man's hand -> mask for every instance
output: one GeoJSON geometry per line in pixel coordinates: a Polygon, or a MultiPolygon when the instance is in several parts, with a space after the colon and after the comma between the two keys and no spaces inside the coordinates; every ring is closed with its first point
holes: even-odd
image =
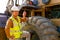
{"type": "Polygon", "coordinates": [[[8,40],[15,40],[13,39],[9,38],[11,39],[8,40]]]}
{"type": "Polygon", "coordinates": [[[15,39],[14,36],[10,36],[10,40],[14,40],[15,39]]]}

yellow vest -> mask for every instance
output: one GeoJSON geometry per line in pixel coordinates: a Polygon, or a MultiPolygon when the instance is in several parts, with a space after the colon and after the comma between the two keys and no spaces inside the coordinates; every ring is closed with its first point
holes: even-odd
{"type": "Polygon", "coordinates": [[[20,38],[20,36],[22,33],[21,29],[22,27],[20,22],[20,18],[18,17],[17,16],[18,21],[16,21],[16,19],[12,16],[9,18],[12,20],[13,24],[13,28],[10,28],[10,36],[12,36],[12,35],[16,38],[20,38]]]}

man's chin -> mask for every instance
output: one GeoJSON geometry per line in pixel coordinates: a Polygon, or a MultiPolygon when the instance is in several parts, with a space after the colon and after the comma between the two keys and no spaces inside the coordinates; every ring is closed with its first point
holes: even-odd
{"type": "Polygon", "coordinates": [[[15,16],[16,17],[19,15],[15,16]]]}

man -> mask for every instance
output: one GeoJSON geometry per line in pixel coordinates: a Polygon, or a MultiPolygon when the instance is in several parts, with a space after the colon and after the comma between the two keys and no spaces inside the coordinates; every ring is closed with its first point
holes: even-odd
{"type": "Polygon", "coordinates": [[[26,23],[28,19],[26,16],[27,12],[25,11],[24,10],[22,16],[23,16],[21,20],[22,20],[22,27],[23,27],[28,23],[26,23]]]}
{"type": "Polygon", "coordinates": [[[23,16],[22,14],[23,18],[22,16],[22,22],[26,22],[27,20],[26,13],[27,15],[26,11],[23,11],[23,16]]]}
{"type": "Polygon", "coordinates": [[[26,37],[26,40],[30,40],[30,33],[26,31],[22,31],[20,30],[22,27],[20,21],[21,23],[21,18],[17,15],[19,15],[19,8],[15,6],[14,5],[11,9],[12,13],[11,17],[8,19],[5,27],[5,32],[7,36],[8,39],[11,40],[19,40],[23,37],[26,37]]]}

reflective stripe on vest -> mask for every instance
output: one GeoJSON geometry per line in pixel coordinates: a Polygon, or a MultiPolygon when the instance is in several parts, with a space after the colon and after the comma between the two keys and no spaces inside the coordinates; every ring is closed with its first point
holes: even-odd
{"type": "Polygon", "coordinates": [[[13,22],[13,28],[10,28],[10,36],[12,36],[12,35],[16,38],[20,38],[20,34],[22,34],[22,31],[20,31],[22,26],[21,27],[20,19],[21,18],[17,17],[18,21],[17,21],[11,16],[10,18],[13,22]]]}

